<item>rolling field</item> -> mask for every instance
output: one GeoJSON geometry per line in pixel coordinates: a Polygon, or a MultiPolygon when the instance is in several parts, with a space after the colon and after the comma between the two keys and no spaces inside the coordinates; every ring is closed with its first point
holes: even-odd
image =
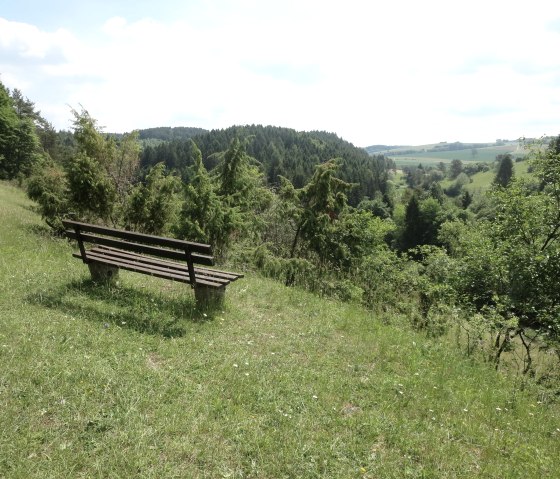
{"type": "MultiPolygon", "coordinates": [[[[471,176],[471,182],[465,185],[463,188],[473,194],[482,194],[490,188],[496,175],[496,171],[492,170],[477,173],[471,176]]],[[[515,177],[521,178],[529,176],[528,170],[529,164],[526,160],[519,162],[514,162],[514,173],[515,177]]],[[[442,188],[449,188],[454,182],[454,180],[447,179],[440,182],[442,188]]]]}
{"type": "Polygon", "coordinates": [[[495,147],[477,148],[474,156],[471,148],[467,149],[450,151],[428,152],[416,153],[409,155],[391,155],[391,150],[385,154],[396,162],[397,166],[415,166],[421,163],[424,165],[433,165],[441,162],[448,163],[455,159],[465,162],[493,162],[498,154],[502,154],[511,153],[515,157],[520,156],[524,156],[525,152],[515,144],[495,147]]]}

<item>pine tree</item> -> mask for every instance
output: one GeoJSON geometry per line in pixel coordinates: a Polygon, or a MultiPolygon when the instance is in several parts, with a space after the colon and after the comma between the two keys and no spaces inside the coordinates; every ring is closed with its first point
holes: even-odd
{"type": "Polygon", "coordinates": [[[233,221],[234,216],[229,208],[220,201],[210,177],[202,161],[201,151],[194,142],[190,139],[194,163],[189,172],[190,182],[185,188],[184,197],[177,234],[183,238],[212,244],[219,254],[221,254],[229,239],[230,234],[235,225],[233,221]]]}
{"type": "Polygon", "coordinates": [[[35,162],[39,160],[38,149],[39,144],[32,118],[23,114],[19,117],[16,108],[13,98],[11,98],[8,90],[0,82],[0,178],[11,179],[15,178],[21,175],[25,176],[29,176],[35,162]]]}
{"type": "MultiPolygon", "coordinates": [[[[309,248],[317,254],[323,263],[327,258],[328,250],[328,238],[332,222],[336,221],[338,216],[347,205],[346,193],[354,186],[334,176],[339,167],[339,160],[331,160],[316,167],[315,173],[307,185],[300,189],[295,189],[291,182],[285,178],[281,177],[282,185],[280,193],[285,205],[285,214],[293,220],[295,232],[290,252],[290,258],[294,258],[300,238],[305,240],[309,248]]],[[[293,284],[294,278],[293,274],[289,273],[286,280],[287,285],[293,284]]]]}
{"type": "Polygon", "coordinates": [[[514,174],[513,169],[513,162],[512,157],[509,153],[504,155],[498,155],[496,159],[500,161],[499,162],[498,170],[494,179],[494,184],[503,187],[507,187],[509,184],[514,174]]]}
{"type": "Polygon", "coordinates": [[[401,239],[401,249],[404,251],[419,245],[422,244],[423,231],[423,227],[419,203],[416,195],[413,195],[407,205],[405,213],[405,219],[404,228],[401,239]]]}
{"type": "Polygon", "coordinates": [[[165,234],[175,221],[179,203],[178,193],[180,189],[180,179],[175,176],[166,174],[164,163],[159,163],[151,169],[146,178],[145,184],[139,184],[134,187],[128,198],[128,206],[126,212],[126,221],[132,229],[146,233],[160,235],[165,234]]]}

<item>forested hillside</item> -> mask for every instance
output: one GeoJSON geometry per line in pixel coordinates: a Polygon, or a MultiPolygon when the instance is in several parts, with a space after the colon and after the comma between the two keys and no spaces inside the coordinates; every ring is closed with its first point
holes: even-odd
{"type": "MultiPolygon", "coordinates": [[[[298,132],[292,129],[268,126],[254,125],[250,126],[236,126],[221,130],[216,130],[191,136],[193,140],[201,151],[204,165],[207,170],[213,170],[218,164],[234,139],[239,139],[253,162],[263,173],[268,185],[277,187],[280,183],[280,176],[286,177],[298,188],[303,187],[312,176],[316,166],[334,158],[341,158],[339,175],[343,180],[358,185],[348,193],[349,202],[355,206],[365,197],[373,198],[376,193],[386,194],[388,190],[388,170],[393,164],[382,156],[370,156],[363,150],[341,139],[333,133],[319,132],[298,132]]],[[[162,161],[168,168],[180,171],[184,179],[188,181],[188,168],[194,164],[194,155],[187,140],[175,140],[155,146],[146,146],[141,155],[141,165],[146,169],[162,161]]]]}
{"type": "Polygon", "coordinates": [[[458,327],[457,342],[465,353],[540,382],[551,398],[560,391],[560,214],[560,136],[524,146],[523,158],[499,153],[492,162],[459,160],[404,167],[399,173],[384,155],[371,156],[333,134],[321,132],[299,132],[285,128],[255,126],[235,127],[198,134],[189,139],[158,140],[160,144],[141,146],[138,131],[118,136],[104,133],[86,110],[74,111],[72,132],[56,132],[22,93],[0,88],[0,178],[12,180],[23,186],[54,233],[61,231],[61,219],[69,217],[159,235],[168,235],[211,244],[220,260],[234,262],[238,269],[252,269],[290,286],[304,288],[321,295],[358,302],[373,310],[394,311],[405,316],[412,326],[432,335],[445,335],[458,327]],[[480,172],[492,181],[483,188],[469,187],[480,172]],[[525,174],[516,176],[514,165],[523,164],[525,174]]]}
{"type": "Polygon", "coordinates": [[[153,128],[143,129],[139,130],[139,139],[144,140],[153,139],[165,141],[180,140],[186,140],[194,136],[206,133],[207,130],[201,128],[189,127],[157,127],[153,128]]]}

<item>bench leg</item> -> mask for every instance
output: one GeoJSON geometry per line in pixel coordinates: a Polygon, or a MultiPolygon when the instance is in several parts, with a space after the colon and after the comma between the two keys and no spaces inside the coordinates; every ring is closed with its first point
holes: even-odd
{"type": "Polygon", "coordinates": [[[100,263],[92,262],[93,263],[88,263],[88,265],[93,282],[115,284],[118,279],[119,268],[112,265],[108,265],[100,263]]]}
{"type": "Polygon", "coordinates": [[[224,303],[225,295],[225,286],[220,288],[209,287],[202,285],[196,285],[194,289],[195,293],[195,297],[197,306],[203,310],[216,309],[222,308],[224,303]]]}

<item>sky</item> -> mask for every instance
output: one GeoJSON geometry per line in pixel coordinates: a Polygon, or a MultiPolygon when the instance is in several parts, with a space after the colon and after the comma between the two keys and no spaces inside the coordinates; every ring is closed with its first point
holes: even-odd
{"type": "Polygon", "coordinates": [[[216,129],[234,125],[257,124],[333,132],[356,145],[418,145],[444,141],[489,142],[560,134],[560,2],[556,0],[466,0],[279,0],[96,0],[0,0],[0,81],[10,89],[18,88],[57,129],[70,129],[73,109],[85,108],[108,133],[161,126],[183,126],[216,129]]]}

